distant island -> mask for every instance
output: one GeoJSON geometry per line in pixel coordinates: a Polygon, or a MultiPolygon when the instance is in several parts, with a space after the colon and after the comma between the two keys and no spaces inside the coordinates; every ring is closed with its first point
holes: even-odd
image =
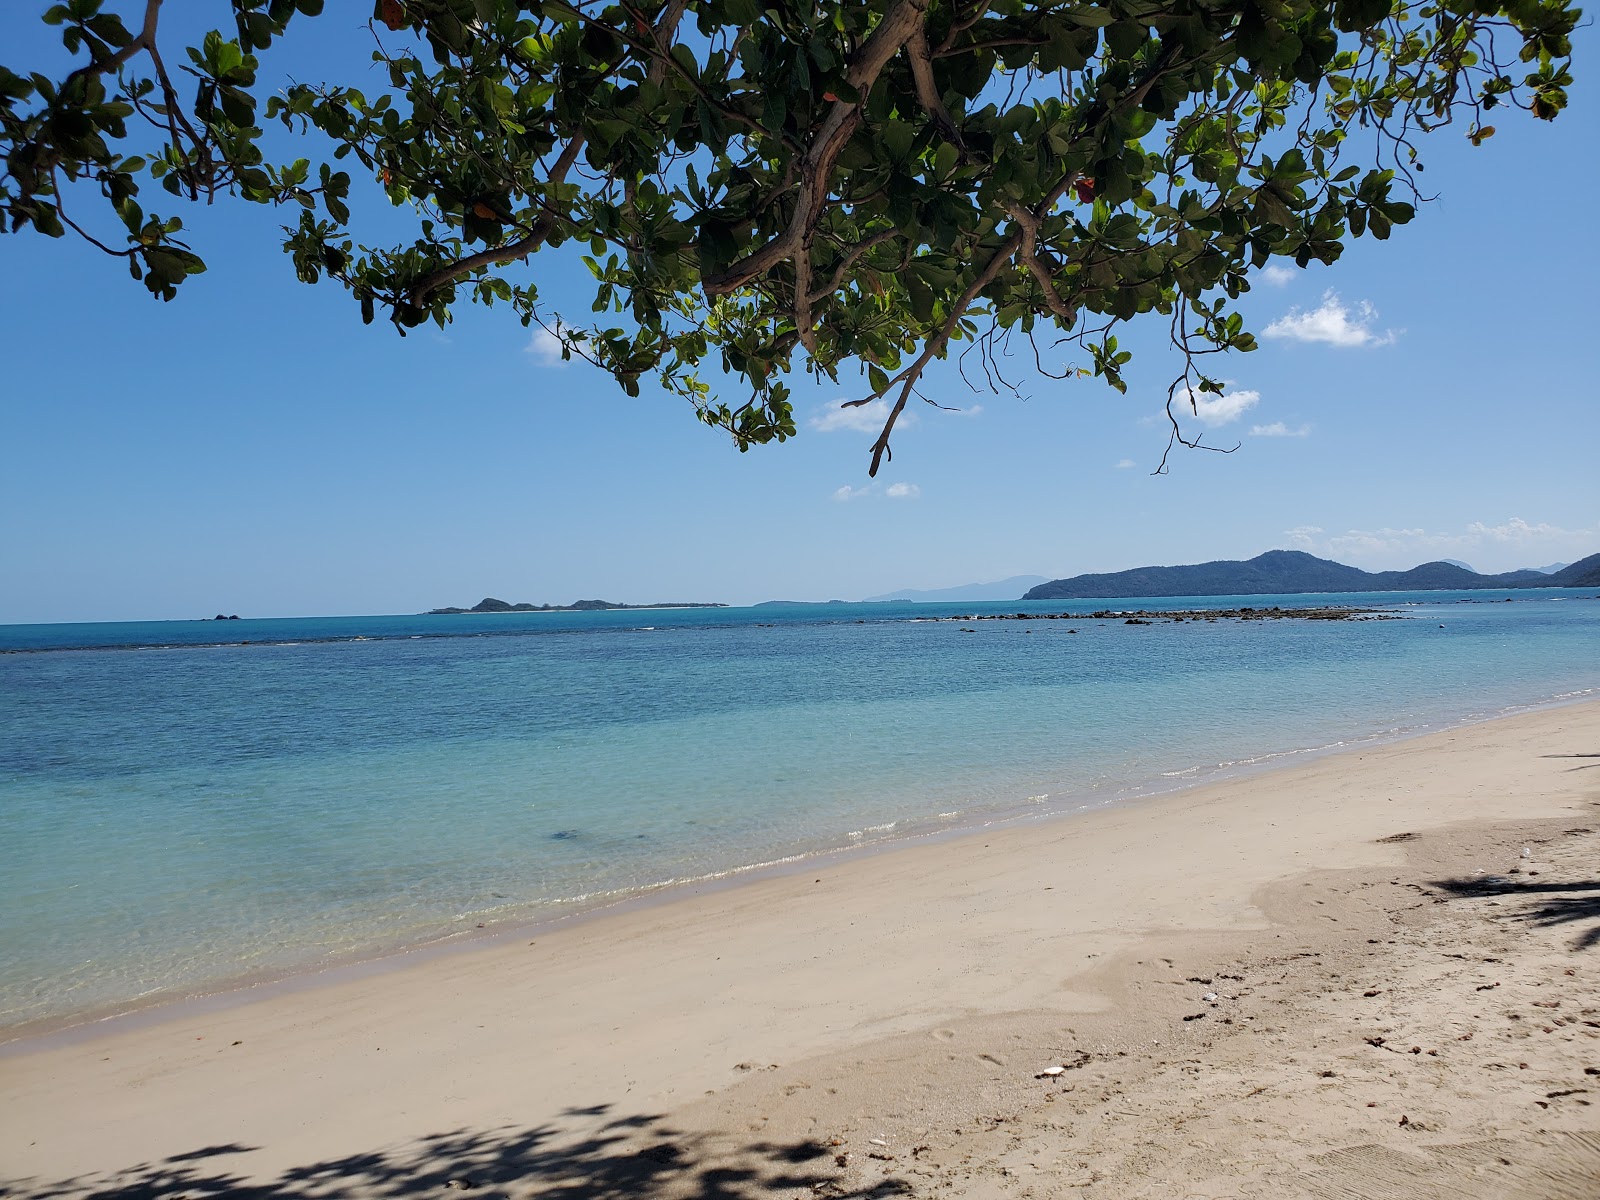
{"type": "Polygon", "coordinates": [[[926,603],[1009,600],[1028,589],[1047,582],[1046,576],[1024,575],[986,583],[978,583],[938,589],[904,589],[864,598],[866,603],[905,601],[926,603]]]}
{"type": "Polygon", "coordinates": [[[1304,593],[1457,590],[1496,588],[1543,588],[1600,586],[1600,554],[1595,554],[1548,574],[1532,568],[1487,576],[1444,561],[1429,562],[1406,571],[1370,572],[1298,551],[1273,550],[1246,561],[1227,560],[1180,566],[1153,566],[1106,574],[1088,574],[1045,582],[1026,591],[1023,600],[1286,594],[1304,593]]]}
{"type": "Polygon", "coordinates": [[[485,614],[529,612],[569,612],[631,610],[720,608],[728,606],[719,602],[708,603],[700,602],[638,604],[615,603],[602,600],[581,600],[569,605],[535,605],[527,603],[510,603],[489,596],[471,608],[447,607],[430,610],[424,615],[485,614]]]}
{"type": "Polygon", "coordinates": [[[809,601],[787,600],[778,599],[759,602],[751,606],[757,608],[774,607],[810,606],[814,607],[826,605],[842,605],[850,602],[839,599],[832,599],[824,601],[809,601]]]}

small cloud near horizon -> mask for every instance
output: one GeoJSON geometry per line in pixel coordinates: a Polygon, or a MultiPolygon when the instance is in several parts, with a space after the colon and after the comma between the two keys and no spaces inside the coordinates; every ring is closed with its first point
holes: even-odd
{"type": "Polygon", "coordinates": [[[1304,424],[1296,428],[1291,428],[1281,421],[1268,424],[1252,426],[1249,432],[1251,436],[1262,437],[1291,438],[1304,438],[1309,436],[1311,426],[1304,424]]]}
{"type": "Polygon", "coordinates": [[[1295,269],[1276,264],[1271,264],[1261,269],[1258,274],[1262,281],[1275,287],[1284,287],[1294,279],[1297,273],[1295,269]]]}
{"type": "Polygon", "coordinates": [[[1123,458],[1113,465],[1115,469],[1130,469],[1135,467],[1136,463],[1131,459],[1123,458]]]}
{"type": "Polygon", "coordinates": [[[1359,301],[1353,309],[1345,304],[1335,291],[1325,291],[1321,304],[1316,309],[1306,310],[1294,307],[1284,316],[1270,323],[1263,331],[1263,337],[1313,344],[1324,344],[1339,348],[1379,347],[1395,343],[1399,331],[1392,329],[1379,332],[1372,327],[1378,316],[1377,310],[1366,300],[1359,301]]]}
{"type": "Polygon", "coordinates": [[[896,499],[915,499],[920,497],[920,486],[910,483],[898,482],[888,486],[885,493],[888,497],[896,499]]]}

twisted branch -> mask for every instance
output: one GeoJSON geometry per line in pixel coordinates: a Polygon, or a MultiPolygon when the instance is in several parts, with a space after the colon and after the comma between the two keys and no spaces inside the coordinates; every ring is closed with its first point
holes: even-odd
{"type": "MultiPolygon", "coordinates": [[[[1007,212],[1022,229],[1023,236],[1017,251],[1017,256],[1041,288],[1047,305],[1065,329],[1069,329],[1077,317],[1075,309],[1066,303],[1057,291],[1047,267],[1041,260],[1036,244],[1042,214],[1030,211],[1018,205],[1007,205],[1007,212]]],[[[1068,178],[1061,194],[1077,180],[1078,174],[1073,172],[1068,178]]]]}

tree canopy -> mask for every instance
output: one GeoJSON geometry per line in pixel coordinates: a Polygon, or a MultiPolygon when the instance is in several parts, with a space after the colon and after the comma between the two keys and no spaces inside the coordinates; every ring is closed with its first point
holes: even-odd
{"type": "Polygon", "coordinates": [[[1022,338],[1047,374],[1068,344],[1092,374],[1125,391],[1119,324],[1160,313],[1183,357],[1167,397],[1174,439],[1186,442],[1173,401],[1218,389],[1201,357],[1255,345],[1233,304],[1269,259],[1332,263],[1356,235],[1383,239],[1416,213],[1419,135],[1457,121],[1475,144],[1495,133],[1490,110],[1516,108],[1550,120],[1565,106],[1576,9],[1566,0],[432,0],[376,0],[372,54],[389,86],[376,94],[335,81],[260,86],[261,60],[281,39],[316,35],[324,0],[213,0],[221,29],[184,48],[163,44],[160,0],[120,6],[69,0],[42,13],[78,62],[62,79],[0,67],[0,229],[86,237],[165,301],[205,265],[175,208],[222,195],[286,208],[285,246],[302,281],[332,280],[349,291],[366,321],[445,324],[460,300],[508,304],[635,392],[653,376],[745,448],[794,434],[788,373],[865,376],[850,404],[886,401],[871,472],[930,363],[954,355],[993,386],[1005,384],[996,348],[1022,338]],[[575,242],[594,277],[593,319],[560,322],[541,300],[536,254],[575,242]],[[362,220],[367,193],[387,198],[403,219],[362,220]],[[268,153],[303,136],[311,148],[295,159],[268,153]]]}

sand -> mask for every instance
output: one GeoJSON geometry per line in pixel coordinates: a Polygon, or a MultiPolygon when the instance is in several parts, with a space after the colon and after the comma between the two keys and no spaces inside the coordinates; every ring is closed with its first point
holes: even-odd
{"type": "Polygon", "coordinates": [[[1100,811],[835,860],[817,869],[699,893],[490,946],[206,1008],[171,1006],[142,1022],[6,1046],[0,1078],[0,1195],[35,1196],[609,1196],[1600,1197],[1600,704],[1592,702],[1501,719],[1100,811]]]}

